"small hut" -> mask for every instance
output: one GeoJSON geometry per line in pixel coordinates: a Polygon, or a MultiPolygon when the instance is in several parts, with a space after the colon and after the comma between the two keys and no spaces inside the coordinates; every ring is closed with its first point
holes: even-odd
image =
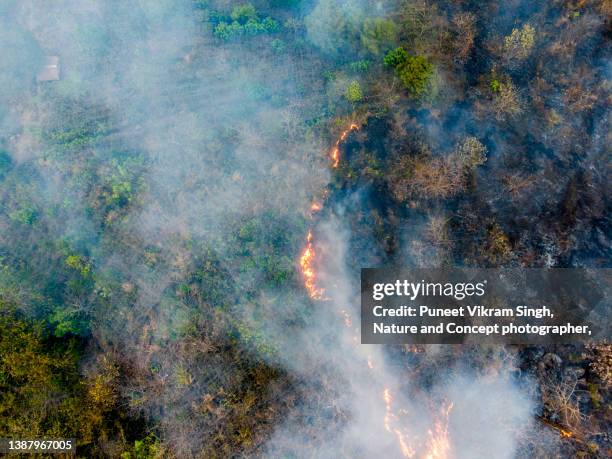
{"type": "Polygon", "coordinates": [[[60,79],[60,71],[59,56],[47,56],[45,59],[45,63],[43,67],[39,73],[37,77],[37,81],[41,82],[46,81],[56,81],[60,79]]]}

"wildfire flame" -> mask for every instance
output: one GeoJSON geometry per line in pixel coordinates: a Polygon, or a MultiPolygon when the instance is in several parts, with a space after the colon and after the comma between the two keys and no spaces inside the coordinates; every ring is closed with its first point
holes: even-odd
{"type": "MultiPolygon", "coordinates": [[[[435,421],[433,429],[428,430],[427,439],[425,445],[421,442],[417,442],[417,447],[413,447],[408,440],[408,435],[406,431],[397,426],[400,421],[398,417],[394,412],[392,408],[392,396],[389,388],[385,388],[383,394],[383,399],[386,407],[384,421],[384,426],[387,431],[395,435],[403,456],[407,458],[415,457],[417,448],[419,450],[418,457],[425,459],[448,459],[451,447],[448,429],[448,422],[454,404],[450,403],[445,407],[441,411],[440,417],[435,421]]],[[[400,410],[399,413],[405,413],[405,410],[400,410]]]]}
{"type": "MultiPolygon", "coordinates": [[[[428,430],[427,442],[418,441],[419,455],[425,449],[424,459],[447,459],[450,451],[450,442],[448,432],[448,420],[453,406],[451,402],[442,413],[441,418],[435,421],[433,429],[428,430]]],[[[395,435],[402,454],[406,458],[416,457],[416,450],[409,440],[409,435],[406,429],[402,429],[400,419],[393,410],[391,390],[384,387],[383,396],[385,407],[384,426],[387,431],[395,435]]],[[[313,239],[312,231],[308,231],[306,241],[306,245],[301,254],[299,262],[304,280],[304,285],[310,297],[315,300],[324,300],[324,289],[317,286],[317,275],[314,268],[314,263],[316,254],[313,239]]],[[[358,124],[352,123],[348,128],[342,131],[330,153],[331,167],[338,168],[340,160],[340,143],[346,139],[350,132],[358,128],[358,124]]],[[[346,328],[352,328],[352,319],[345,309],[340,311],[344,318],[346,328]]],[[[310,206],[311,215],[321,210],[323,206],[320,201],[316,200],[310,206]]],[[[371,356],[367,356],[367,366],[370,370],[374,369],[374,363],[371,356]]],[[[423,352],[418,347],[406,348],[407,352],[423,352]]],[[[353,336],[353,340],[356,344],[360,343],[357,336],[353,336]]],[[[562,431],[563,436],[572,436],[570,431],[567,435],[562,431]]],[[[405,410],[399,410],[399,414],[405,413],[405,410]]],[[[324,197],[328,196],[325,191],[324,197]]]]}
{"type": "Polygon", "coordinates": [[[315,249],[312,240],[313,236],[310,230],[307,235],[307,243],[300,258],[300,264],[304,280],[304,285],[310,297],[318,300],[323,299],[323,294],[324,290],[316,286],[316,273],[313,267],[313,263],[315,256],[315,249]]]}
{"type": "MultiPolygon", "coordinates": [[[[435,421],[433,429],[429,429],[426,443],[418,442],[419,457],[426,459],[447,459],[450,451],[450,442],[448,432],[448,419],[453,406],[449,404],[442,412],[441,418],[435,421]],[[421,456],[424,449],[425,453],[421,456]]],[[[385,406],[384,426],[386,430],[395,436],[401,452],[404,457],[409,458],[415,457],[417,451],[409,439],[409,433],[401,425],[401,420],[393,409],[391,392],[389,388],[384,388],[383,395],[385,406]]],[[[316,255],[312,231],[307,232],[306,245],[300,257],[300,264],[304,280],[304,285],[310,297],[315,300],[324,300],[324,289],[317,286],[317,276],[313,265],[316,255]]],[[[344,308],[340,312],[344,319],[344,323],[347,328],[352,328],[352,321],[350,315],[344,308]]],[[[367,356],[367,365],[370,370],[374,368],[374,363],[371,356],[367,356]]],[[[355,344],[359,343],[357,336],[353,336],[355,344]]],[[[399,410],[400,416],[403,411],[399,410]]]]}
{"type": "Polygon", "coordinates": [[[394,433],[398,442],[403,456],[410,458],[414,457],[415,451],[408,442],[405,434],[398,428],[392,426],[392,422],[397,421],[397,418],[393,412],[392,407],[392,399],[390,390],[385,387],[383,394],[383,399],[385,403],[386,409],[384,420],[384,425],[386,430],[391,433],[394,433]]]}
{"type": "Polygon", "coordinates": [[[442,419],[435,422],[434,430],[428,430],[428,441],[427,443],[428,449],[424,459],[446,459],[450,450],[450,442],[448,432],[448,421],[453,405],[451,402],[443,412],[442,419]]]}
{"type": "Polygon", "coordinates": [[[535,417],[541,422],[546,425],[556,430],[559,434],[562,439],[571,439],[580,443],[582,443],[581,439],[577,437],[576,433],[569,430],[564,426],[542,416],[535,417]]]}
{"type": "Polygon", "coordinates": [[[349,127],[342,132],[331,151],[330,156],[332,163],[332,168],[336,168],[339,166],[340,158],[340,152],[339,147],[341,142],[345,140],[349,133],[359,127],[356,123],[352,123],[349,127]]]}
{"type": "Polygon", "coordinates": [[[319,203],[315,201],[316,202],[313,202],[310,208],[311,212],[314,213],[315,213],[321,210],[322,209],[322,205],[319,203]]]}

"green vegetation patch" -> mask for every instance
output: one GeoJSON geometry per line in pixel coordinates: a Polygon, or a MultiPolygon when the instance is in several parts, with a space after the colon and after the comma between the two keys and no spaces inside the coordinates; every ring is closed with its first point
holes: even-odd
{"type": "Polygon", "coordinates": [[[434,65],[422,56],[413,56],[407,53],[401,46],[388,52],[383,61],[386,67],[394,68],[397,75],[400,79],[410,95],[415,98],[419,98],[428,93],[431,89],[432,81],[434,73],[434,65]]]}
{"type": "Polygon", "coordinates": [[[209,17],[213,22],[217,22],[213,29],[214,36],[224,41],[228,41],[242,37],[254,36],[263,34],[267,34],[276,32],[280,29],[280,25],[277,21],[270,17],[260,17],[252,4],[248,3],[234,7],[228,17],[213,14],[209,17]]]}

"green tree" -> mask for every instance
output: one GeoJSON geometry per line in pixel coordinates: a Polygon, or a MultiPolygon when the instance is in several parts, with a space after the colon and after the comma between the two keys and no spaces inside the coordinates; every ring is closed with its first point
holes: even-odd
{"type": "Polygon", "coordinates": [[[388,52],[385,56],[383,61],[385,66],[392,68],[396,68],[400,65],[404,64],[408,58],[408,54],[403,47],[399,47],[395,49],[388,52]]]}
{"type": "Polygon", "coordinates": [[[250,3],[246,3],[241,5],[234,7],[230,15],[233,21],[243,24],[250,20],[257,20],[257,13],[255,7],[250,3]]]}
{"type": "Polygon", "coordinates": [[[384,49],[392,45],[397,40],[397,28],[394,22],[390,20],[382,18],[368,18],[364,21],[360,39],[362,46],[371,53],[377,55],[384,49]]]}
{"type": "Polygon", "coordinates": [[[356,73],[367,73],[370,67],[370,61],[366,60],[360,60],[358,61],[350,62],[348,66],[350,71],[356,73]]]}
{"type": "Polygon", "coordinates": [[[424,95],[430,88],[430,84],[433,76],[434,66],[425,57],[419,56],[412,56],[408,55],[406,61],[398,66],[396,69],[398,76],[411,96],[418,98],[424,95]]]}
{"type": "Polygon", "coordinates": [[[240,24],[235,21],[229,24],[225,22],[221,22],[214,27],[213,34],[218,38],[227,41],[238,36],[242,35],[244,32],[244,27],[240,24]]]}
{"type": "Polygon", "coordinates": [[[345,94],[345,96],[349,102],[354,103],[361,101],[363,99],[363,95],[362,91],[361,86],[358,81],[354,80],[347,87],[345,94]]]}
{"type": "MultiPolygon", "coordinates": [[[[58,340],[48,336],[41,324],[26,320],[18,315],[13,307],[0,300],[0,437],[52,437],[77,438],[80,445],[90,444],[88,457],[98,456],[92,452],[98,439],[115,437],[116,423],[108,423],[100,414],[88,395],[87,387],[79,374],[79,346],[76,340],[58,340]]],[[[118,413],[114,412],[113,417],[118,418],[118,413]]]]}
{"type": "Polygon", "coordinates": [[[121,454],[121,459],[154,459],[161,456],[163,452],[159,441],[154,434],[150,434],[142,440],[135,440],[132,451],[128,451],[121,454]]]}

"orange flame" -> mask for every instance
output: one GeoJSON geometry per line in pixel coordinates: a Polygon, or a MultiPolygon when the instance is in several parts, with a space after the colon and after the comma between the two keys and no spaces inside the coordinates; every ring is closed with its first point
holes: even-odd
{"type": "Polygon", "coordinates": [[[319,203],[315,201],[316,202],[313,202],[310,208],[310,211],[313,213],[320,211],[322,209],[322,205],[319,203]]]}
{"type": "Polygon", "coordinates": [[[425,459],[446,459],[450,450],[450,442],[448,432],[448,421],[453,405],[451,402],[444,411],[443,409],[443,414],[442,419],[435,422],[434,430],[428,430],[428,440],[427,444],[428,450],[425,456],[425,459]]]}
{"type": "Polygon", "coordinates": [[[317,300],[322,299],[324,290],[316,286],[316,274],[313,267],[313,263],[315,255],[315,249],[312,240],[312,233],[310,230],[307,235],[307,243],[300,258],[300,264],[303,276],[304,276],[304,285],[310,297],[317,300]]]}
{"type": "Polygon", "coordinates": [[[383,399],[385,403],[386,409],[384,420],[384,425],[386,430],[391,433],[394,433],[398,442],[403,456],[409,458],[414,457],[415,451],[408,442],[404,433],[400,429],[392,427],[391,425],[393,421],[398,420],[392,410],[392,397],[389,389],[385,387],[383,394],[383,399]]]}
{"type": "MultiPolygon", "coordinates": [[[[419,457],[426,459],[448,459],[450,451],[450,442],[448,428],[448,423],[453,404],[449,403],[446,408],[442,409],[440,418],[435,421],[434,428],[429,430],[425,446],[419,441],[417,441],[419,451],[424,449],[424,452],[419,452],[419,457]]],[[[389,389],[385,388],[383,394],[383,398],[386,408],[384,420],[384,427],[389,432],[395,434],[397,440],[400,447],[401,452],[404,457],[411,458],[416,455],[416,449],[409,443],[407,433],[396,426],[400,421],[392,409],[392,397],[389,389]]],[[[406,413],[405,410],[400,410],[399,413],[406,413]]]]}
{"type": "Polygon", "coordinates": [[[359,127],[356,123],[352,123],[348,128],[343,131],[338,139],[335,144],[335,145],[331,151],[330,156],[332,163],[332,168],[337,168],[339,165],[340,157],[340,153],[339,146],[341,142],[345,140],[349,133],[359,127]]]}
{"type": "MultiPolygon", "coordinates": [[[[450,403],[443,412],[442,419],[435,422],[433,430],[428,430],[427,451],[423,457],[427,459],[447,459],[450,449],[450,442],[448,432],[448,419],[454,404],[450,403]]],[[[315,300],[324,300],[324,289],[317,286],[317,276],[313,266],[316,254],[311,230],[307,235],[306,245],[300,257],[300,265],[304,281],[304,285],[310,297],[315,300]]],[[[385,406],[384,426],[386,430],[396,436],[402,455],[407,458],[413,458],[417,450],[409,443],[407,431],[401,429],[400,420],[392,408],[392,396],[389,388],[384,388],[383,395],[385,406]]],[[[348,128],[342,131],[330,153],[331,164],[332,168],[338,168],[340,160],[340,143],[346,139],[350,132],[359,128],[358,124],[352,123],[348,128]]],[[[346,310],[341,310],[346,328],[352,327],[352,319],[346,310]]],[[[310,210],[312,214],[321,210],[323,206],[320,202],[315,200],[311,205],[310,210]]],[[[424,351],[416,346],[406,348],[407,352],[419,353],[424,351]]],[[[371,356],[367,356],[367,365],[370,370],[374,369],[374,363],[371,356]]],[[[353,335],[353,341],[358,344],[358,337],[353,335]]],[[[420,450],[423,446],[423,442],[417,442],[420,450]]],[[[565,435],[565,431],[561,431],[564,436],[571,436],[571,432],[565,435]]],[[[403,409],[398,413],[406,413],[403,409]]],[[[326,191],[324,197],[328,196],[326,191]]]]}
{"type": "Polygon", "coordinates": [[[559,429],[561,437],[564,438],[569,438],[573,436],[573,432],[562,429],[559,429]]]}

